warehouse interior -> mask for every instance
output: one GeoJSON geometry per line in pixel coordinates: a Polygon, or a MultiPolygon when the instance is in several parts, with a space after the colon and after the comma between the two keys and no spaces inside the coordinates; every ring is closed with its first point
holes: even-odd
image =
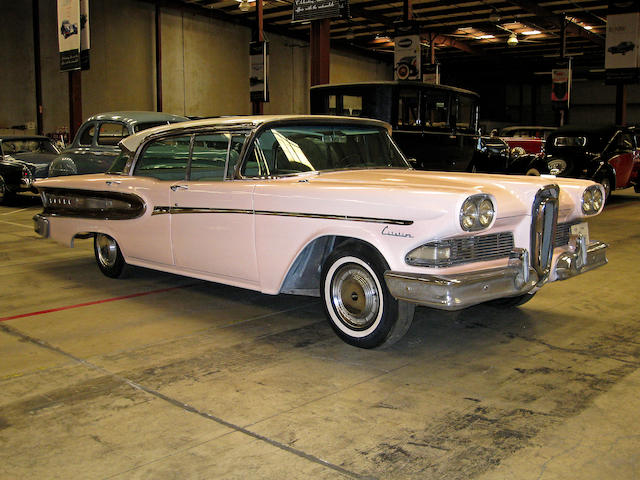
{"type": "MultiPolygon", "coordinates": [[[[640,192],[632,184],[611,191],[599,215],[588,218],[589,237],[607,244],[607,265],[542,287],[530,302],[511,309],[487,302],[453,311],[418,305],[409,330],[398,342],[380,349],[357,348],[340,340],[327,320],[321,297],[263,292],[132,265],[126,278],[107,278],[96,265],[94,236],[76,236],[70,249],[34,231],[34,217],[43,213],[42,192],[17,195],[0,204],[0,466],[0,478],[87,479],[470,479],[477,480],[636,479],[640,474],[640,330],[638,307],[640,300],[640,192]]],[[[3,25],[0,31],[0,137],[42,134],[69,145],[81,122],[102,112],[133,111],[164,112],[205,122],[233,115],[310,115],[314,71],[321,68],[331,84],[395,81],[393,35],[407,17],[420,32],[424,61],[438,66],[440,84],[479,94],[478,124],[484,132],[512,125],[601,127],[611,125],[640,128],[640,84],[607,82],[605,64],[608,11],[613,3],[602,0],[541,1],[349,0],[339,3],[348,13],[324,22],[330,48],[322,66],[314,50],[314,22],[292,22],[293,0],[261,0],[262,32],[256,2],[229,0],[90,0],[91,43],[90,69],[61,73],[56,2],[42,0],[0,1],[3,25]],[[269,43],[269,101],[254,102],[250,96],[250,43],[260,36],[269,43]],[[571,98],[566,110],[551,102],[553,69],[568,57],[572,62],[571,98]]],[[[483,184],[512,193],[532,217],[530,204],[506,179],[515,176],[478,174],[478,192],[483,184]]],[[[634,165],[640,165],[640,145],[636,145],[634,165]]],[[[304,201],[291,195],[291,208],[304,201]]],[[[459,204],[450,216],[458,223],[459,204]]],[[[446,207],[425,205],[431,213],[446,207]]]]}

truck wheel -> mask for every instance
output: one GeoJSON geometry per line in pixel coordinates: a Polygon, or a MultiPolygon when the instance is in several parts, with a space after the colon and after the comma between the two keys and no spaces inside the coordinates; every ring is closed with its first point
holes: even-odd
{"type": "Polygon", "coordinates": [[[326,314],[332,328],[341,339],[347,343],[362,348],[372,348],[391,345],[400,339],[410,327],[416,305],[396,300],[390,293],[384,280],[383,274],[388,268],[386,261],[366,247],[356,244],[350,244],[333,252],[324,263],[321,274],[321,293],[326,314]]]}
{"type": "Polygon", "coordinates": [[[105,234],[99,233],[94,236],[94,252],[98,267],[105,276],[112,278],[121,278],[127,275],[127,266],[121,251],[115,239],[105,234]]]}

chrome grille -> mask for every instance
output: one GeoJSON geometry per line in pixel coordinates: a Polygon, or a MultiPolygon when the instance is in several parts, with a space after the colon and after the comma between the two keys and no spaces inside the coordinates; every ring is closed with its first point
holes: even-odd
{"type": "Polygon", "coordinates": [[[576,224],[576,222],[572,222],[570,223],[561,223],[557,224],[554,239],[554,247],[559,247],[563,246],[568,245],[570,237],[570,230],[572,226],[576,224]]]}
{"type": "Polygon", "coordinates": [[[421,262],[422,266],[434,267],[439,268],[473,262],[493,260],[503,258],[508,258],[510,253],[514,247],[514,240],[512,232],[501,233],[469,237],[454,238],[426,244],[428,246],[436,246],[440,248],[449,248],[451,251],[450,258],[444,259],[431,259],[421,262]]]}
{"type": "Polygon", "coordinates": [[[540,189],[536,195],[532,210],[531,245],[531,265],[538,275],[540,282],[544,283],[547,279],[550,273],[551,264],[555,239],[558,210],[559,187],[556,185],[550,185],[540,189]]]}

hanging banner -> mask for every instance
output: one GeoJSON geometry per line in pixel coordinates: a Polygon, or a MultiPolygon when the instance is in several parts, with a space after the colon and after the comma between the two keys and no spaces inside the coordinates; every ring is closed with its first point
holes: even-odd
{"type": "Polygon", "coordinates": [[[330,18],[335,18],[349,15],[349,5],[348,0],[293,0],[292,22],[305,22],[315,20],[330,18]]]}
{"type": "Polygon", "coordinates": [[[269,102],[268,77],[268,42],[250,42],[250,98],[252,102],[269,102]]]}
{"type": "Polygon", "coordinates": [[[639,78],[640,64],[640,7],[638,2],[620,1],[611,1],[608,7],[605,54],[605,66],[606,70],[605,79],[607,84],[624,83],[637,83],[639,78]]]}
{"type": "Polygon", "coordinates": [[[77,70],[81,68],[80,59],[80,4],[79,0],[58,0],[57,6],[58,20],[58,38],[60,58],[60,71],[66,71],[77,70]]]}
{"type": "Polygon", "coordinates": [[[80,50],[81,70],[88,70],[90,66],[90,58],[89,54],[90,50],[90,33],[89,10],[89,0],[81,0],[80,7],[80,35],[81,45],[80,50]]]}
{"type": "Polygon", "coordinates": [[[552,108],[557,111],[560,110],[568,110],[570,105],[570,101],[572,77],[572,63],[571,58],[567,59],[561,59],[556,62],[556,67],[552,69],[552,83],[551,94],[552,108]]]}
{"type": "Polygon", "coordinates": [[[421,80],[421,47],[419,35],[396,36],[394,40],[395,45],[394,50],[394,78],[397,80],[421,80]]]}

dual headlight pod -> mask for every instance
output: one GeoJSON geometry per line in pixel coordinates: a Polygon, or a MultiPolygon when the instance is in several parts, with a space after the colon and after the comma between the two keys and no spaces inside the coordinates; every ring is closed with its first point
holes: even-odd
{"type": "Polygon", "coordinates": [[[592,215],[598,213],[602,207],[604,202],[604,197],[601,188],[597,185],[591,185],[583,192],[582,199],[582,212],[586,215],[592,215]]]}
{"type": "Polygon", "coordinates": [[[484,229],[490,226],[495,216],[495,209],[493,203],[488,195],[483,194],[479,194],[468,197],[462,205],[460,213],[460,225],[463,230],[468,231],[476,231],[484,229]]]}

